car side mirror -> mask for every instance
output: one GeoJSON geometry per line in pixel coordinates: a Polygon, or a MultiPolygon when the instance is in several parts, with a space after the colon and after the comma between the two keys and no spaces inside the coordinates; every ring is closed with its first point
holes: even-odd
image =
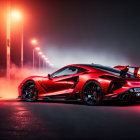
{"type": "Polygon", "coordinates": [[[51,75],[49,73],[48,76],[49,80],[51,80],[51,75]]]}

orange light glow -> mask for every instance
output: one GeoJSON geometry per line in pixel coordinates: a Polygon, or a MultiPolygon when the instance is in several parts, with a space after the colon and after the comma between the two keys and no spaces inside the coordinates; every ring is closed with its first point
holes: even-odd
{"type": "Polygon", "coordinates": [[[13,11],[11,14],[11,16],[15,19],[20,19],[21,17],[21,13],[18,11],[13,11]]]}
{"type": "Polygon", "coordinates": [[[34,40],[31,40],[32,45],[33,44],[37,44],[37,40],[36,39],[32,39],[34,40]]]}
{"type": "Polygon", "coordinates": [[[45,55],[42,55],[42,58],[45,58],[45,55]]]}
{"type": "Polygon", "coordinates": [[[40,47],[38,47],[34,48],[38,51],[40,50],[40,47]]]}
{"type": "Polygon", "coordinates": [[[42,55],[42,52],[38,52],[39,55],[42,55]]]}

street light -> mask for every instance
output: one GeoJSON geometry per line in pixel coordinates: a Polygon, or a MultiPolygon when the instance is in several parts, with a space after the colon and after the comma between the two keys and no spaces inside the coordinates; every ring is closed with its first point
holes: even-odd
{"type": "Polygon", "coordinates": [[[47,62],[46,61],[49,59],[46,57],[45,56],[44,60],[46,63],[45,62],[45,67],[47,62]]]}
{"type": "MultiPolygon", "coordinates": [[[[17,11],[13,11],[11,14],[11,5],[10,1],[7,1],[7,32],[6,39],[7,53],[7,70],[6,74],[7,72],[6,76],[7,74],[7,79],[10,79],[10,55],[11,41],[11,35],[10,37],[11,29],[11,16],[13,19],[17,19],[21,18],[21,14],[17,11]]],[[[23,26],[22,24],[22,28],[21,43],[21,53],[22,51],[21,56],[21,67],[23,67],[23,26]]]]}
{"type": "Polygon", "coordinates": [[[49,59],[45,57],[45,61],[47,61],[49,59]]]}
{"type": "Polygon", "coordinates": [[[6,74],[8,81],[10,78],[10,54],[11,40],[10,31],[11,33],[10,27],[11,29],[11,20],[10,11],[11,13],[10,1],[7,1],[7,25],[6,30],[7,32],[6,37],[6,41],[7,55],[6,54],[7,60],[7,69],[6,74]]]}
{"type": "Polygon", "coordinates": [[[42,55],[42,52],[38,52],[39,55],[42,55]]]}
{"type": "Polygon", "coordinates": [[[53,65],[49,60],[45,61],[51,66],[53,66],[53,65]]]}
{"type": "Polygon", "coordinates": [[[35,45],[37,44],[37,40],[36,39],[32,39],[34,40],[31,40],[31,43],[35,45]]]}
{"type": "MultiPolygon", "coordinates": [[[[36,39],[32,39],[31,42],[33,45],[37,45],[37,40],[36,39]]],[[[34,47],[33,49],[33,71],[34,69],[34,47]]]]}
{"type": "MultiPolygon", "coordinates": [[[[35,47],[35,49],[38,52],[38,54],[41,53],[39,51],[40,50],[40,47],[35,47]]],[[[33,59],[34,59],[34,50],[33,50],[33,59]]],[[[39,61],[40,61],[40,57],[39,57],[39,61]]],[[[39,64],[39,65],[41,65],[39,64]]],[[[39,62],[40,63],[40,62],[39,62]]],[[[33,64],[34,65],[34,64],[33,64]]]]}
{"type": "Polygon", "coordinates": [[[34,48],[38,51],[40,50],[40,47],[38,47],[34,48]]]}
{"type": "MultiPolygon", "coordinates": [[[[23,23],[21,23],[21,67],[23,71],[23,23]]],[[[18,20],[22,18],[20,17],[22,17],[20,12],[18,11],[12,11],[11,15],[13,19],[18,20]]]]}
{"type": "Polygon", "coordinates": [[[43,53],[40,51],[38,52],[39,56],[39,73],[40,71],[40,57],[43,53]]]}
{"type": "Polygon", "coordinates": [[[42,55],[42,58],[45,58],[45,55],[42,55]]]}
{"type": "Polygon", "coordinates": [[[16,19],[20,19],[21,17],[21,15],[19,11],[13,11],[11,14],[12,17],[16,19]]]}
{"type": "Polygon", "coordinates": [[[43,61],[43,69],[44,67],[45,55],[42,55],[43,61]]]}

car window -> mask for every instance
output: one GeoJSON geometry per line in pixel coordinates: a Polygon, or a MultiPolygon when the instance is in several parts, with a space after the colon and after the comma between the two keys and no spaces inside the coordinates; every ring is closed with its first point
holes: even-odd
{"type": "Polygon", "coordinates": [[[83,68],[78,67],[78,73],[86,71],[89,71],[83,68]]]}
{"type": "Polygon", "coordinates": [[[77,67],[66,67],[62,69],[61,69],[50,76],[53,77],[57,77],[66,76],[78,73],[83,71],[85,70],[77,67]]]}

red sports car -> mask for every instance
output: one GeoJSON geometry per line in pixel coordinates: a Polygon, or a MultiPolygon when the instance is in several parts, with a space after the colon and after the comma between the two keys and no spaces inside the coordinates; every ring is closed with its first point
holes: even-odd
{"type": "Polygon", "coordinates": [[[19,98],[23,100],[30,101],[35,101],[39,99],[56,100],[71,100],[82,101],[89,105],[96,105],[100,104],[105,100],[113,100],[130,101],[134,100],[138,97],[140,97],[140,79],[138,73],[139,67],[133,67],[134,69],[134,73],[130,72],[129,71],[129,66],[117,66],[113,68],[106,66],[95,64],[75,64],[73,65],[68,65],[45,77],[39,76],[34,76],[26,78],[19,86],[18,91],[19,89],[19,98]]]}

